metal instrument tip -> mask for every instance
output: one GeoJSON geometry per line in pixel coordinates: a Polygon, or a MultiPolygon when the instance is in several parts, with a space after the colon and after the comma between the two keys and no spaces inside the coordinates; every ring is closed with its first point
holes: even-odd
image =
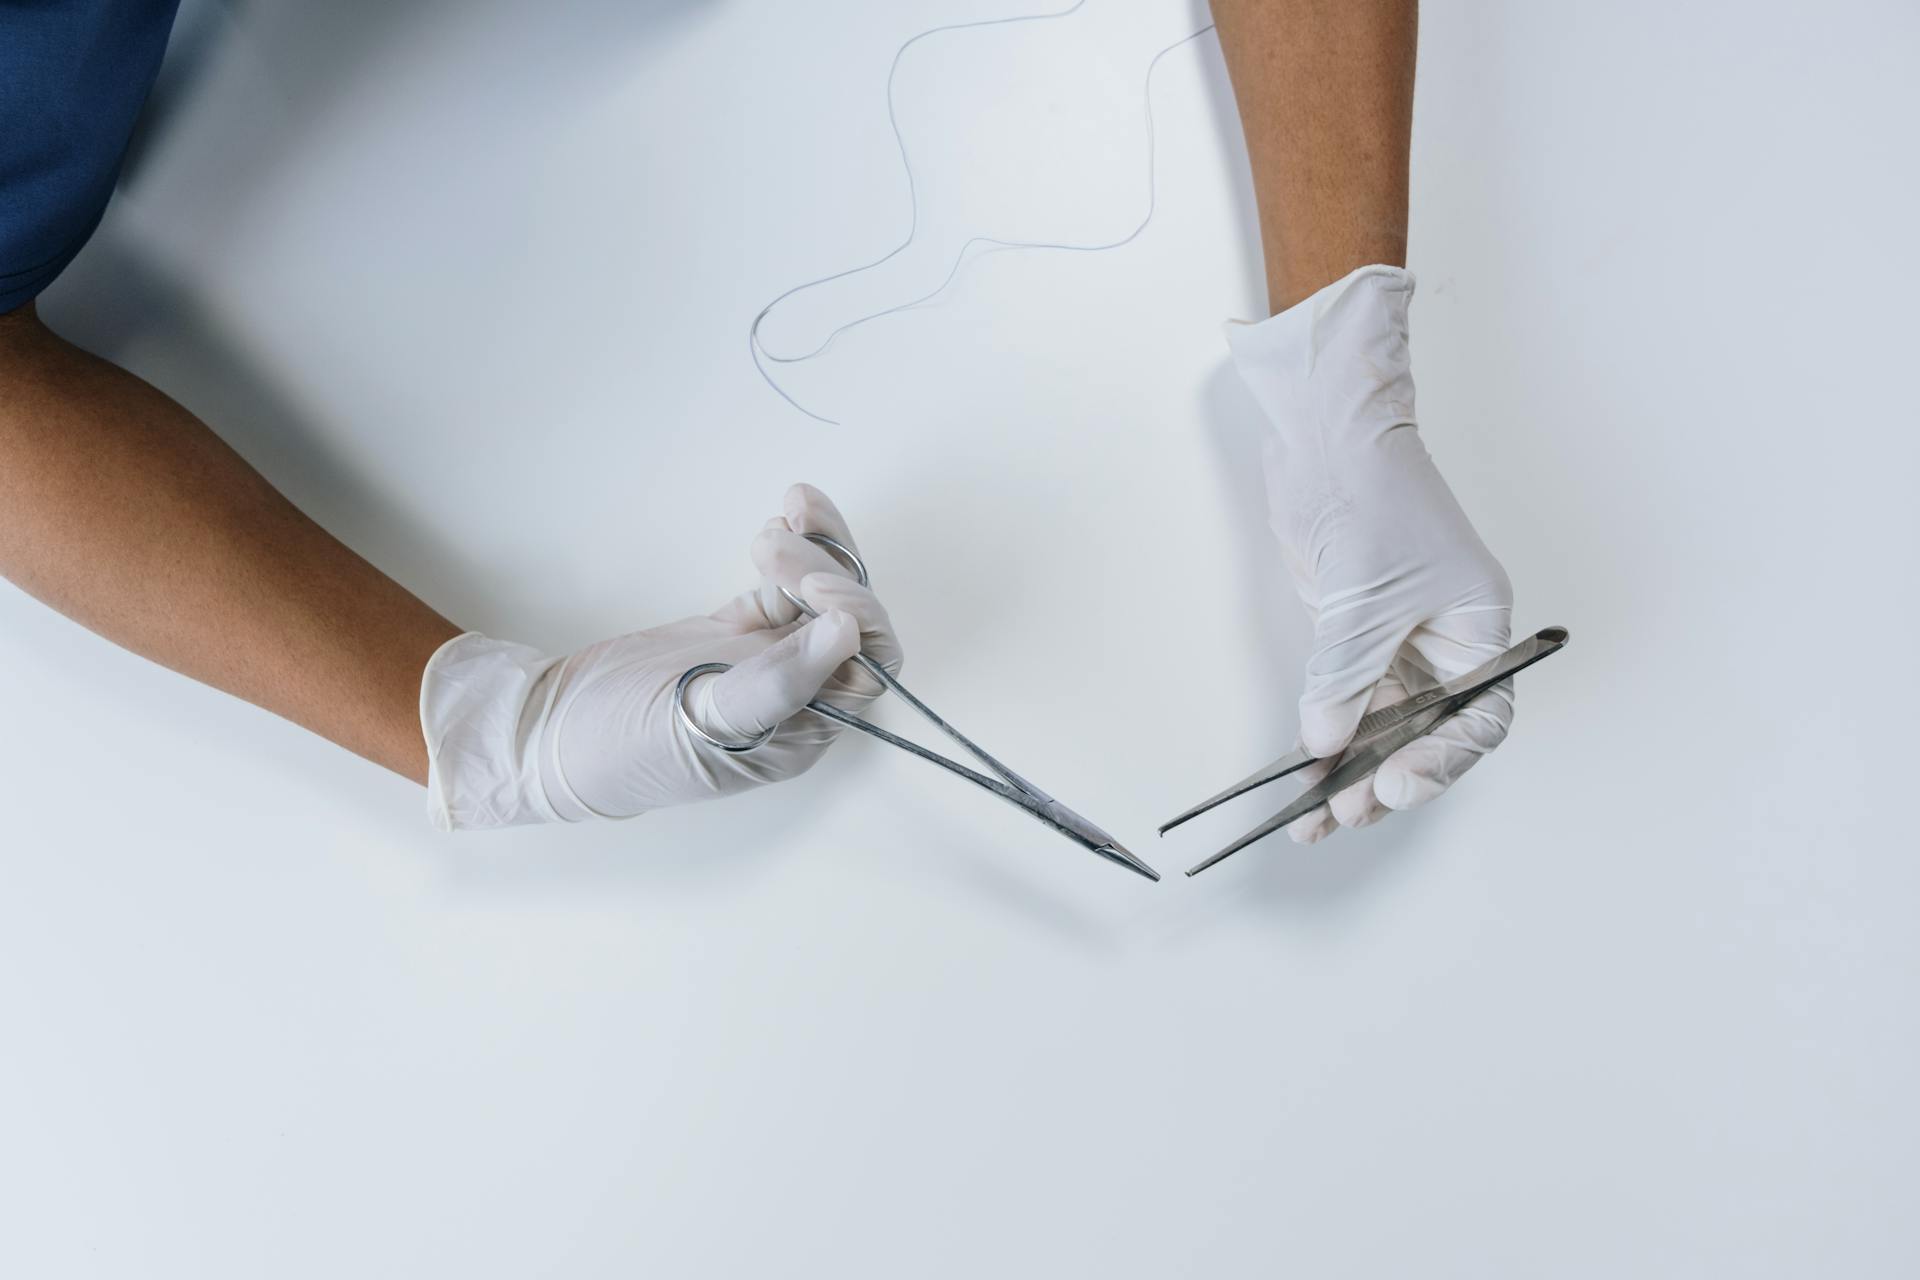
{"type": "Polygon", "coordinates": [[[1154,882],[1158,882],[1161,878],[1158,872],[1125,849],[1115,843],[1110,842],[1096,850],[1101,855],[1154,882]]]}
{"type": "Polygon", "coordinates": [[[1185,873],[1186,877],[1191,877],[1210,868],[1245,847],[1264,834],[1276,828],[1268,826],[1265,831],[1258,830],[1254,833],[1217,852],[1188,869],[1185,873]]]}

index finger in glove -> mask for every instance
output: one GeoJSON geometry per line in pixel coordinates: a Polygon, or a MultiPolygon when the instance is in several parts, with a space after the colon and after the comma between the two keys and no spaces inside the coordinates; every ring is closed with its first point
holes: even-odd
{"type": "Polygon", "coordinates": [[[761,652],[694,686],[691,711],[699,725],[726,741],[749,741],[800,712],[833,676],[836,669],[858,650],[860,631],[853,618],[846,613],[831,610],[764,648],[761,652]]]}
{"type": "MultiPolygon", "coordinates": [[[[814,572],[802,580],[803,596],[824,613],[836,609],[853,618],[859,628],[859,651],[890,673],[897,674],[903,665],[903,651],[886,610],[870,590],[853,581],[831,574],[814,572]]],[[[860,663],[850,661],[838,669],[822,691],[820,698],[846,710],[858,711],[884,691],[881,682],[860,663]]]]}
{"type": "MultiPolygon", "coordinates": [[[[802,617],[801,612],[772,585],[764,581],[760,586],[742,594],[713,612],[709,617],[737,633],[775,629],[789,625],[802,617]]],[[[774,517],[764,525],[753,546],[758,547],[757,539],[776,532],[792,535],[783,517],[774,517]]]]}
{"type": "Polygon", "coordinates": [[[1384,762],[1374,776],[1374,793],[1381,803],[1394,810],[1411,809],[1432,800],[1505,739],[1514,716],[1511,680],[1482,693],[1431,732],[1402,748],[1384,762]]]}
{"type": "MultiPolygon", "coordinates": [[[[889,671],[898,672],[904,656],[888,615],[872,591],[849,576],[850,571],[822,549],[789,530],[770,526],[757,537],[753,549],[755,562],[772,586],[762,589],[761,596],[778,596],[778,587],[785,587],[819,613],[840,608],[858,623],[860,634],[859,649],[889,671]]],[[[857,710],[883,690],[879,680],[856,664],[850,663],[838,673],[825,692],[830,700],[848,710],[857,710]]]]}
{"type": "Polygon", "coordinates": [[[830,537],[858,553],[858,547],[846,521],[830,498],[811,484],[797,483],[788,488],[783,500],[783,513],[787,526],[797,534],[820,534],[830,537]]]}
{"type": "MultiPolygon", "coordinates": [[[[1509,680],[1482,693],[1431,733],[1409,744],[1384,762],[1374,779],[1374,794],[1381,803],[1395,810],[1412,808],[1434,799],[1504,739],[1513,718],[1513,682],[1509,680]]],[[[1436,680],[1452,679],[1494,658],[1506,649],[1510,638],[1510,606],[1459,612],[1431,619],[1411,636],[1408,659],[1436,680]]]]}
{"type": "Polygon", "coordinates": [[[845,580],[857,581],[856,571],[828,549],[809,541],[799,533],[769,526],[757,536],[752,547],[752,557],[755,565],[768,581],[808,602],[810,608],[818,609],[827,607],[809,598],[804,589],[805,580],[812,575],[835,576],[845,580]]]}
{"type": "MultiPolygon", "coordinates": [[[[773,588],[761,594],[778,597],[782,587],[817,611],[841,609],[856,620],[860,630],[859,649],[888,670],[898,672],[903,656],[889,618],[872,591],[857,581],[854,570],[829,551],[795,532],[789,521],[771,522],[755,539],[752,550],[754,562],[773,588]]],[[[847,663],[823,691],[823,697],[846,710],[856,711],[882,692],[881,682],[857,663],[847,663]]],[[[804,490],[816,496],[837,523],[839,514],[810,486],[796,486],[789,496],[804,490]]]]}
{"type": "Polygon", "coordinates": [[[1371,706],[1412,626],[1396,617],[1369,617],[1363,611],[1350,609],[1337,614],[1323,613],[1316,620],[1314,646],[1306,667],[1306,686],[1299,703],[1302,742],[1315,756],[1323,758],[1340,754],[1350,741],[1361,718],[1371,706]]]}
{"type": "MultiPolygon", "coordinates": [[[[1373,778],[1369,777],[1356,782],[1332,796],[1328,804],[1315,809],[1288,826],[1289,835],[1298,843],[1315,843],[1341,827],[1360,828],[1376,822],[1389,811],[1374,795],[1373,778]]],[[[1364,708],[1368,712],[1396,703],[1408,695],[1406,688],[1396,675],[1389,671],[1374,687],[1364,708]]],[[[1340,754],[1321,758],[1298,774],[1304,790],[1318,785],[1337,764],[1340,754]]]]}

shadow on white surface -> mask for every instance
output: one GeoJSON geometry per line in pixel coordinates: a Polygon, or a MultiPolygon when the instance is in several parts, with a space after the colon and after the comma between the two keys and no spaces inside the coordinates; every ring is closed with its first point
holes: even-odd
{"type": "Polygon", "coordinates": [[[259,366],[191,289],[121,243],[95,244],[72,273],[85,301],[75,305],[63,299],[49,310],[49,321],[64,336],[115,363],[139,373],[196,414],[305,513],[435,608],[485,630],[501,617],[485,566],[464,555],[459,546],[429,525],[409,516],[393,479],[357,464],[333,433],[305,410],[296,394],[280,386],[269,371],[259,366]]]}

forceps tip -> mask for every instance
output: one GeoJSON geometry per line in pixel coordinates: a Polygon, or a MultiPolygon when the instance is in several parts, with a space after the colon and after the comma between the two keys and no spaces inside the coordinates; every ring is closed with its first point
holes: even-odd
{"type": "Polygon", "coordinates": [[[1227,797],[1216,796],[1208,801],[1186,811],[1169,820],[1157,828],[1157,834],[1162,837],[1169,831],[1204,813],[1227,797]]]}
{"type": "Polygon", "coordinates": [[[1190,878],[1210,868],[1238,851],[1252,841],[1248,839],[1236,843],[1212,855],[1185,871],[1185,876],[1190,878]]]}

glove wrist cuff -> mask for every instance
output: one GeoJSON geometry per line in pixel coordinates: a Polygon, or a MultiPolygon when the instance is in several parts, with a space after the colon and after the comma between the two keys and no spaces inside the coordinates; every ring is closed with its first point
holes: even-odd
{"type": "Polygon", "coordinates": [[[429,819],[442,831],[481,829],[575,819],[552,804],[542,780],[544,728],[561,660],[544,656],[534,649],[469,632],[447,641],[430,658],[422,675],[420,716],[429,758],[427,793],[429,819]]]}
{"type": "Polygon", "coordinates": [[[1415,422],[1406,312],[1416,283],[1411,273],[1400,267],[1372,265],[1359,268],[1284,311],[1260,323],[1229,322],[1225,332],[1235,368],[1285,444],[1327,443],[1357,431],[1366,435],[1415,422]]]}

